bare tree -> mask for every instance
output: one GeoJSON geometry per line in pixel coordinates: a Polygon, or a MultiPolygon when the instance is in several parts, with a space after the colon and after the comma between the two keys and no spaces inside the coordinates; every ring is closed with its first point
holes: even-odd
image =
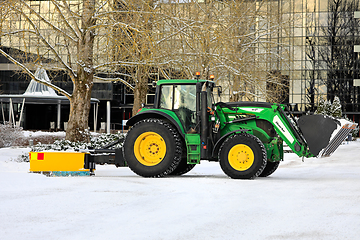
{"type": "MultiPolygon", "coordinates": [[[[324,46],[319,50],[321,60],[323,60],[326,65],[327,73],[326,85],[327,89],[327,99],[333,101],[335,96],[338,96],[342,104],[351,103],[358,103],[358,93],[356,87],[353,86],[354,72],[354,68],[359,62],[357,55],[354,51],[354,45],[359,44],[357,37],[359,33],[359,25],[354,16],[354,11],[359,11],[359,1],[355,0],[330,0],[328,8],[328,18],[327,27],[323,28],[323,32],[326,40],[326,46],[324,46]]],[[[345,111],[358,111],[358,109],[353,109],[345,107],[345,111]]]]}
{"type": "Polygon", "coordinates": [[[114,45],[114,59],[126,61],[133,63],[120,66],[119,70],[127,75],[126,79],[134,86],[134,95],[133,116],[137,113],[138,109],[141,108],[141,104],[146,102],[146,95],[148,91],[148,81],[150,77],[150,73],[154,66],[151,59],[153,50],[152,30],[154,12],[153,9],[153,0],[137,0],[126,2],[116,0],[116,6],[119,13],[115,17],[120,22],[126,22],[137,27],[135,28],[124,28],[120,26],[114,29],[114,37],[112,41],[114,45]]]}
{"type": "Polygon", "coordinates": [[[14,42],[18,42],[20,52],[24,55],[38,56],[30,62],[18,55],[0,48],[0,52],[12,62],[18,66],[33,79],[54,89],[70,100],[70,113],[66,137],[70,141],[85,141],[89,139],[87,134],[91,92],[95,80],[108,81],[121,81],[133,90],[133,85],[124,80],[127,75],[117,71],[123,67],[139,68],[139,66],[146,65],[146,60],[140,57],[134,58],[129,58],[129,52],[135,53],[134,47],[139,45],[138,39],[142,39],[140,35],[144,35],[141,29],[142,24],[138,25],[140,20],[133,22],[117,17],[121,15],[137,16],[149,14],[148,10],[143,8],[139,9],[134,7],[119,8],[119,1],[96,0],[75,0],[71,1],[65,0],[58,1],[54,0],[36,2],[21,0],[1,1],[1,12],[2,12],[0,37],[2,46],[12,47],[14,42]],[[49,70],[61,70],[66,72],[73,84],[73,92],[69,93],[55,85],[48,82],[44,82],[34,76],[34,71],[38,66],[49,70]],[[115,32],[120,30],[130,33],[126,41],[120,38],[118,42],[113,41],[115,32]],[[131,47],[131,51],[115,55],[113,49],[121,45],[131,47]]]}
{"type": "Polygon", "coordinates": [[[310,62],[311,69],[305,69],[306,84],[305,89],[306,87],[305,94],[308,104],[308,105],[306,109],[307,111],[314,112],[315,108],[315,97],[318,92],[318,90],[316,86],[316,81],[321,77],[316,70],[318,63],[317,65],[316,53],[317,49],[316,44],[316,37],[312,36],[307,36],[306,39],[306,56],[307,58],[310,62]]]}
{"type": "Polygon", "coordinates": [[[279,70],[278,63],[287,58],[284,53],[278,41],[278,36],[283,26],[290,21],[282,19],[278,7],[274,1],[248,1],[244,0],[234,1],[223,1],[211,0],[202,2],[190,0],[186,1],[169,0],[157,7],[157,17],[164,20],[158,21],[154,25],[162,35],[157,38],[155,43],[157,48],[154,54],[163,63],[160,67],[168,77],[181,77],[192,78],[196,71],[200,71],[203,78],[207,78],[210,74],[215,74],[216,80],[224,85],[224,89],[229,92],[231,101],[243,98],[250,100],[257,98],[266,99],[266,84],[268,80],[285,88],[277,78],[268,78],[270,71],[279,70]],[[166,63],[162,59],[167,59],[166,63]]]}
{"type": "Polygon", "coordinates": [[[36,81],[41,82],[33,73],[38,66],[49,70],[60,70],[66,72],[73,84],[73,92],[69,93],[49,82],[42,82],[70,99],[70,113],[66,139],[74,141],[88,139],[87,133],[91,91],[95,81],[122,81],[135,95],[133,113],[140,107],[140,103],[145,102],[148,80],[151,72],[157,68],[164,78],[182,77],[192,78],[195,71],[201,71],[203,78],[207,78],[210,73],[214,73],[218,82],[225,83],[224,89],[227,89],[233,100],[239,97],[251,100],[256,98],[266,99],[266,88],[269,81],[285,88],[287,84],[282,84],[282,78],[274,77],[269,78],[270,71],[278,70],[280,61],[286,58],[277,40],[282,28],[287,22],[283,20],[275,2],[270,0],[262,1],[225,1],[211,0],[202,2],[193,0],[184,1],[172,0],[167,1],[137,0],[127,2],[118,0],[57,0],[41,1],[10,0],[1,2],[1,26],[0,35],[2,47],[0,52],[36,81]],[[19,51],[5,51],[4,46],[13,49],[16,41],[19,51]]]}
{"type": "Polygon", "coordinates": [[[266,93],[266,101],[269,102],[285,103],[289,103],[289,77],[288,75],[284,75],[279,71],[273,70],[268,73],[268,76],[266,88],[267,92],[266,93]]]}

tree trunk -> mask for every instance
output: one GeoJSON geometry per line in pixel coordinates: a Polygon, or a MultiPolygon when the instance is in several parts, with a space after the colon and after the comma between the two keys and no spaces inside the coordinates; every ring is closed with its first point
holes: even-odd
{"type": "Polygon", "coordinates": [[[74,90],[70,102],[70,112],[68,124],[66,132],[66,139],[74,142],[78,141],[85,142],[89,142],[88,121],[89,117],[89,113],[91,105],[91,98],[92,80],[84,79],[84,80],[78,80],[74,85],[74,90]],[[89,82],[87,84],[82,84],[83,81],[89,82]]]}
{"type": "Polygon", "coordinates": [[[148,81],[146,67],[140,66],[138,67],[137,68],[136,79],[137,81],[136,86],[134,90],[134,103],[132,113],[133,117],[134,116],[142,106],[141,105],[143,102],[145,105],[146,101],[146,96],[148,88],[148,81]]]}
{"type": "Polygon", "coordinates": [[[93,17],[95,9],[95,0],[84,0],[83,5],[84,11],[82,17],[82,26],[81,37],[78,43],[78,50],[77,75],[73,80],[72,78],[74,89],[70,101],[70,112],[67,130],[66,131],[66,140],[73,141],[89,142],[88,122],[91,103],[91,93],[93,85],[93,78],[94,74],[93,69],[93,55],[94,39],[95,35],[94,31],[89,29],[96,24],[96,20],[93,17]]]}

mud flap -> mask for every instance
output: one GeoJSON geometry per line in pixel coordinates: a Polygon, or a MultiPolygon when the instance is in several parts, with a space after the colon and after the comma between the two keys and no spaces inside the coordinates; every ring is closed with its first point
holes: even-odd
{"type": "Polygon", "coordinates": [[[300,129],[306,141],[310,151],[314,156],[321,157],[327,157],[331,155],[335,151],[348,135],[357,125],[343,119],[339,120],[334,119],[330,117],[322,115],[307,115],[299,118],[298,123],[300,129]]]}

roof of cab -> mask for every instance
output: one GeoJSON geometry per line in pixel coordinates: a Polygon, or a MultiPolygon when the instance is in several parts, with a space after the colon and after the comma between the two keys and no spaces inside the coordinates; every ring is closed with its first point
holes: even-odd
{"type": "Polygon", "coordinates": [[[198,82],[213,82],[209,80],[199,79],[200,80],[194,79],[163,79],[165,80],[161,80],[157,81],[157,85],[168,84],[194,84],[198,82]]]}

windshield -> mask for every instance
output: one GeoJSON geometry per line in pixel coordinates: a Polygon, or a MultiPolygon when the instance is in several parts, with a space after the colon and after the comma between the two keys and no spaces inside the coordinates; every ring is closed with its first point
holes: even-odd
{"type": "Polygon", "coordinates": [[[177,85],[161,85],[160,102],[160,108],[168,109],[174,111],[183,125],[185,130],[187,131],[195,127],[196,123],[196,84],[181,84],[177,85]]]}
{"type": "Polygon", "coordinates": [[[176,85],[174,89],[174,97],[175,95],[174,102],[174,109],[185,108],[186,108],[192,111],[196,111],[196,85],[176,85]]]}
{"type": "Polygon", "coordinates": [[[171,110],[172,109],[173,91],[173,86],[171,85],[163,85],[161,89],[160,102],[160,108],[169,109],[171,110]]]}

